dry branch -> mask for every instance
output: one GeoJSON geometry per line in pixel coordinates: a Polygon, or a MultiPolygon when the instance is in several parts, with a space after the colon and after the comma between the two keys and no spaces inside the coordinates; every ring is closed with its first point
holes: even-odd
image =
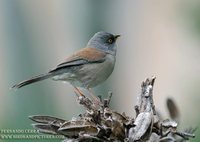
{"type": "Polygon", "coordinates": [[[163,120],[157,113],[153,100],[153,88],[155,80],[155,77],[146,79],[141,86],[141,92],[137,99],[137,105],[135,106],[136,116],[135,118],[129,117],[124,114],[126,113],[120,113],[112,110],[109,106],[111,99],[112,94],[110,91],[108,94],[108,98],[103,100],[100,104],[81,94],[77,92],[77,102],[81,105],[86,109],[85,113],[81,114],[76,118],[68,121],[63,119],[60,119],[55,117],[38,115],[28,117],[32,120],[36,122],[36,124],[33,124],[34,128],[38,130],[42,133],[45,133],[57,135],[63,135],[67,138],[62,142],[90,142],[94,141],[101,142],[117,142],[121,141],[132,142],[138,141],[145,142],[182,142],[190,139],[195,137],[194,132],[196,130],[191,128],[181,132],[177,130],[178,123],[174,120],[179,120],[179,114],[178,109],[176,105],[172,99],[167,100],[168,107],[171,119],[167,119],[163,120]]]}

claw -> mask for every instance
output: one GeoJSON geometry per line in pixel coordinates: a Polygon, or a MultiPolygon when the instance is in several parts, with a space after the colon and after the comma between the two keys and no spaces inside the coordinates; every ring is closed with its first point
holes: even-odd
{"type": "Polygon", "coordinates": [[[92,89],[90,88],[88,88],[89,94],[92,99],[93,101],[94,99],[95,104],[100,105],[101,103],[100,99],[94,95],[92,89]]]}
{"type": "Polygon", "coordinates": [[[74,87],[75,90],[73,91],[75,92],[77,96],[84,96],[83,92],[77,87],[74,87]]]}

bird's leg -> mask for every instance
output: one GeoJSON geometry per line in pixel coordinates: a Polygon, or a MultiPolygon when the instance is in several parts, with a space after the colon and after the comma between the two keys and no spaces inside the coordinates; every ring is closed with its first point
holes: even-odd
{"type": "Polygon", "coordinates": [[[81,95],[79,96],[84,96],[83,92],[77,87],[74,86],[75,90],[75,93],[81,95]]]}
{"type": "Polygon", "coordinates": [[[90,88],[88,88],[89,94],[91,98],[96,102],[94,103],[100,105],[101,103],[100,99],[94,95],[93,90],[90,88]]]}

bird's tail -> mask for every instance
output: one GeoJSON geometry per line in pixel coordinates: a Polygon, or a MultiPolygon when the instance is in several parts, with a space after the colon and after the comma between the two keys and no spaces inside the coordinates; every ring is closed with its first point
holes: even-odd
{"type": "Polygon", "coordinates": [[[18,89],[22,87],[36,82],[47,79],[53,76],[51,73],[45,73],[47,74],[42,74],[31,78],[27,80],[25,80],[19,83],[14,85],[14,86],[11,87],[11,89],[18,89]]]}

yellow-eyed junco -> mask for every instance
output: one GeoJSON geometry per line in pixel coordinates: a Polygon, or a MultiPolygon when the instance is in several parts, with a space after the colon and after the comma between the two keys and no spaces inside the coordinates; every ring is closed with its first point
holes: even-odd
{"type": "Polygon", "coordinates": [[[97,32],[89,41],[86,47],[80,50],[69,57],[63,62],[59,64],[55,68],[44,74],[39,75],[23,81],[11,87],[14,88],[20,88],[27,85],[46,79],[51,78],[54,80],[66,81],[70,83],[75,87],[82,87],[87,89],[92,88],[100,84],[106,80],[111,74],[113,71],[115,65],[116,57],[116,42],[117,38],[121,35],[114,35],[106,32],[100,31],[102,32],[97,32]]]}

